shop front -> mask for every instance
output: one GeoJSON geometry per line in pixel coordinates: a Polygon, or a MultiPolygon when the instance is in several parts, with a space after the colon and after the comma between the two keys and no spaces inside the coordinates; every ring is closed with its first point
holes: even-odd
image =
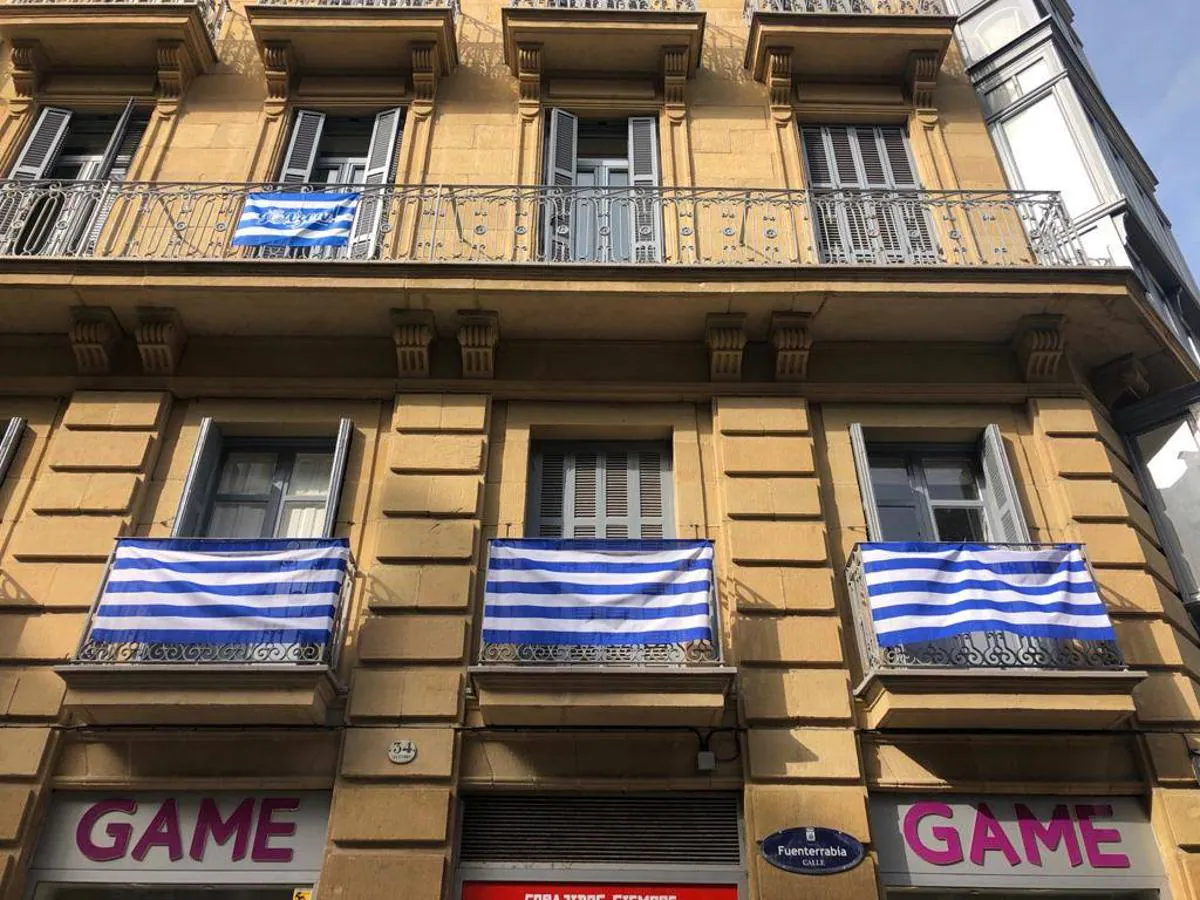
{"type": "Polygon", "coordinates": [[[944,900],[981,896],[995,898],[1035,896],[1040,900],[1086,897],[1090,900],[1146,900],[1170,897],[1152,829],[1141,800],[1125,797],[1089,797],[924,795],[872,795],[870,806],[872,837],[878,854],[880,875],[887,897],[902,900],[925,898],[944,900]]]}
{"type": "Polygon", "coordinates": [[[58,792],[52,797],[49,815],[29,874],[29,900],[114,900],[119,897],[152,900],[286,900],[316,884],[326,841],[330,802],[329,792],[231,793],[150,793],[134,792],[88,793],[58,792]]]}

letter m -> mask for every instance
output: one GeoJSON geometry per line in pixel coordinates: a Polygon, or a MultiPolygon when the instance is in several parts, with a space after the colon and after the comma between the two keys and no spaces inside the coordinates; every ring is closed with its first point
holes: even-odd
{"type": "Polygon", "coordinates": [[[1070,864],[1073,868],[1082,865],[1082,858],[1073,823],[1066,805],[1056,805],[1052,813],[1048,824],[1043,825],[1025,803],[1015,803],[1014,807],[1018,821],[1021,838],[1026,858],[1032,865],[1042,867],[1042,861],[1039,842],[1050,852],[1056,851],[1061,845],[1065,845],[1070,864]]]}
{"type": "Polygon", "coordinates": [[[245,858],[249,845],[252,830],[254,800],[250,798],[243,800],[227,819],[222,819],[216,801],[210,798],[202,798],[189,854],[193,860],[202,861],[209,834],[218,845],[225,845],[231,837],[236,835],[232,855],[234,861],[245,858]]]}

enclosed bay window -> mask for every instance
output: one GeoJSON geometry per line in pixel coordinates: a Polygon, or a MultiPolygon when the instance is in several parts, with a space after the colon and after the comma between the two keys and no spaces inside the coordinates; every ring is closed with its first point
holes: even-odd
{"type": "Polygon", "coordinates": [[[933,228],[924,201],[914,193],[921,188],[905,131],[899,126],[803,126],[801,133],[812,199],[814,227],[822,263],[932,263],[938,260],[933,228]]]}
{"type": "Polygon", "coordinates": [[[969,62],[975,63],[997,51],[1029,30],[1045,14],[1038,0],[993,0],[993,2],[983,4],[976,10],[964,15],[960,21],[959,30],[964,50],[969,62]]]}
{"type": "Polygon", "coordinates": [[[661,204],[655,189],[660,186],[657,118],[652,116],[585,120],[560,108],[548,110],[545,167],[545,184],[550,187],[543,201],[543,257],[550,262],[657,262],[661,260],[661,204]]]}

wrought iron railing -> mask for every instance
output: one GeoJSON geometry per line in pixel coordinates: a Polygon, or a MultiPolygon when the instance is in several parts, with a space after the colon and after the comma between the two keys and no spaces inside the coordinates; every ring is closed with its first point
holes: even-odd
{"type": "Polygon", "coordinates": [[[745,11],[748,17],[757,12],[796,14],[873,15],[900,16],[948,16],[945,0],[745,0],[745,11]]]}
{"type": "Polygon", "coordinates": [[[651,12],[695,12],[698,8],[696,0],[512,0],[511,6],[515,8],[536,8],[578,10],[602,10],[620,12],[632,11],[651,12]]]}
{"type": "MultiPolygon", "coordinates": [[[[1071,670],[1124,669],[1126,664],[1115,641],[1034,638],[1000,631],[976,632],[930,641],[885,647],[880,646],[874,629],[862,564],[861,546],[856,546],[848,562],[846,575],[865,677],[883,671],[910,670],[1012,670],[1016,669],[1071,670]]],[[[1047,545],[1002,545],[1007,549],[1034,551],[1047,545]]]]}
{"type": "MultiPolygon", "coordinates": [[[[325,642],[287,642],[267,641],[251,643],[207,643],[116,641],[100,640],[93,638],[93,623],[112,570],[113,558],[111,556],[84,631],[70,664],[83,666],[112,665],[137,666],[166,665],[186,666],[309,667],[336,668],[348,621],[347,613],[355,577],[355,563],[350,557],[342,582],[329,639],[325,642]]],[[[168,549],[174,544],[181,543],[181,539],[166,538],[154,543],[168,549]]],[[[281,550],[289,548],[289,539],[275,540],[281,550]]],[[[188,545],[196,545],[198,539],[184,539],[188,545]]],[[[277,571],[282,572],[287,564],[281,562],[277,571]]],[[[255,575],[255,584],[262,581],[262,575],[255,575]]],[[[271,569],[262,569],[262,574],[270,574],[271,569]]]]}
{"type": "Polygon", "coordinates": [[[449,8],[457,15],[459,8],[459,0],[254,0],[259,5],[285,7],[369,8],[380,9],[392,9],[403,8],[424,9],[449,8]]]}
{"type": "Polygon", "coordinates": [[[220,34],[221,26],[229,6],[228,0],[4,0],[12,5],[61,5],[106,6],[117,5],[133,7],[146,6],[197,6],[200,11],[210,38],[215,45],[220,34]]]}
{"type": "Polygon", "coordinates": [[[248,193],[281,189],[278,185],[152,183],[88,181],[0,181],[0,257],[59,257],[136,260],[373,260],[382,262],[623,264],[705,266],[1027,266],[1070,267],[1096,265],[1085,253],[1057,193],[1017,191],[902,191],[628,187],[458,186],[312,187],[307,190],[358,191],[361,195],[352,245],[313,252],[234,246],[233,240],[248,193]]]}

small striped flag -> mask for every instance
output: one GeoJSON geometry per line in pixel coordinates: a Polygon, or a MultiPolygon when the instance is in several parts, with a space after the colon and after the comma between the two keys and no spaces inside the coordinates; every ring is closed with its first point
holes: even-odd
{"type": "Polygon", "coordinates": [[[483,638],[486,643],[593,646],[665,644],[714,640],[711,611],[713,584],[713,544],[708,541],[664,540],[502,540],[491,540],[485,595],[483,638]]]}
{"type": "Polygon", "coordinates": [[[296,248],[303,247],[344,246],[348,244],[360,197],[359,193],[272,192],[249,194],[232,240],[233,246],[258,246],[296,248]]]}
{"type": "Polygon", "coordinates": [[[930,543],[870,543],[861,545],[862,567],[872,618],[879,645],[885,647],[936,640],[970,632],[999,631],[1035,638],[1101,641],[1115,641],[1114,632],[1079,545],[1069,544],[1023,549],[974,544],[930,543]]]}
{"type": "Polygon", "coordinates": [[[342,588],[349,571],[349,548],[347,539],[225,540],[173,539],[120,539],[87,638],[94,643],[207,644],[329,644],[342,588]]]}

